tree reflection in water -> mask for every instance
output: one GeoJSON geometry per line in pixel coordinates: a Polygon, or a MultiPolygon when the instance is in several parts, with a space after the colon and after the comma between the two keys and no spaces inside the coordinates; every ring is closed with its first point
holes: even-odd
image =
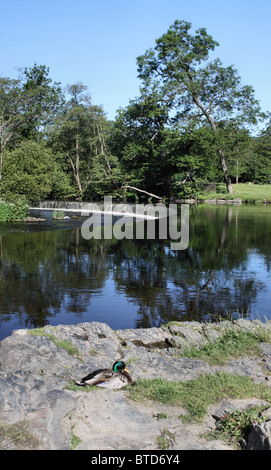
{"type": "Polygon", "coordinates": [[[172,320],[186,320],[207,321],[231,315],[253,315],[262,319],[271,318],[270,268],[271,264],[271,206],[244,206],[234,207],[198,205],[190,209],[190,237],[188,249],[181,251],[170,251],[170,240],[83,240],[80,230],[80,221],[72,228],[65,227],[55,230],[50,225],[40,230],[36,227],[34,232],[15,230],[2,225],[0,240],[1,259],[0,276],[0,339],[9,334],[13,328],[40,327],[47,324],[72,323],[83,321],[105,321],[113,328],[126,328],[158,326],[172,320]]]}

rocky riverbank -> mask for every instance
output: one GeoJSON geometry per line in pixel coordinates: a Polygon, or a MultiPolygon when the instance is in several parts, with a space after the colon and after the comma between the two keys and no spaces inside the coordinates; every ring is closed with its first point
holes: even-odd
{"type": "MultiPolygon", "coordinates": [[[[86,393],[85,389],[73,389],[69,386],[94,369],[111,366],[116,359],[121,359],[127,363],[134,381],[143,378],[152,379],[158,377],[173,381],[187,381],[208,374],[215,374],[218,370],[238,375],[249,376],[255,383],[264,383],[271,387],[271,343],[260,343],[261,354],[256,357],[244,357],[229,361],[222,366],[212,366],[205,361],[181,357],[180,352],[187,345],[199,346],[209,341],[215,341],[230,328],[246,331],[254,331],[260,328],[271,329],[271,322],[262,323],[239,319],[235,324],[228,322],[212,324],[202,324],[195,322],[185,322],[181,324],[171,324],[167,327],[132,330],[113,330],[105,324],[94,322],[68,326],[60,325],[56,327],[47,326],[39,330],[16,330],[0,343],[0,449],[35,449],[142,450],[156,450],[164,439],[174,450],[231,450],[230,446],[219,440],[206,440],[205,433],[215,428],[216,421],[227,412],[238,409],[244,409],[263,402],[255,398],[234,400],[230,397],[212,405],[203,421],[199,423],[184,423],[180,418],[180,407],[132,401],[126,389],[116,390],[92,389],[86,393]]],[[[258,449],[271,448],[271,409],[267,409],[270,415],[265,423],[253,427],[245,445],[247,449],[258,449]]]]}

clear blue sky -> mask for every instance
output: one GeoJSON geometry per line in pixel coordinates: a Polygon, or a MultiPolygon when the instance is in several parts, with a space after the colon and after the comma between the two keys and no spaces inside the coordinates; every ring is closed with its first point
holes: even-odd
{"type": "Polygon", "coordinates": [[[62,86],[80,81],[87,85],[92,98],[93,104],[102,105],[109,119],[114,119],[117,108],[127,106],[129,101],[139,95],[140,82],[137,76],[136,57],[155,45],[155,40],[168,30],[169,26],[177,19],[191,22],[194,30],[203,26],[221,45],[215,50],[215,56],[220,58],[225,66],[234,65],[241,75],[242,83],[252,85],[264,111],[271,111],[270,79],[271,75],[270,46],[271,26],[271,0],[42,0],[0,0],[0,75],[16,79],[19,67],[31,67],[35,63],[48,66],[52,80],[61,82],[62,86]]]}

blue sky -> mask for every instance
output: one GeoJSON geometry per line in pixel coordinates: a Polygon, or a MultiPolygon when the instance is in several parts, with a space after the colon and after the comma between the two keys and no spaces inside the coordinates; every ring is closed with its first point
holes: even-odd
{"type": "Polygon", "coordinates": [[[84,83],[92,97],[93,104],[102,105],[109,119],[114,119],[118,108],[128,106],[129,100],[139,95],[140,82],[137,76],[136,57],[155,45],[155,40],[168,30],[169,26],[177,19],[191,22],[193,29],[204,27],[221,45],[215,49],[215,56],[220,58],[225,66],[234,65],[239,71],[243,84],[252,85],[264,111],[271,111],[270,76],[271,78],[270,43],[271,0],[98,0],[0,0],[0,76],[17,77],[20,67],[31,67],[35,63],[48,66],[50,70],[50,77],[64,86],[80,81],[84,83]]]}

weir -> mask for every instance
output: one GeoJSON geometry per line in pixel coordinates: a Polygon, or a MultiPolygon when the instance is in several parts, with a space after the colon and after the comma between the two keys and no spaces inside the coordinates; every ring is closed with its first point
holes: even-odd
{"type": "Polygon", "coordinates": [[[123,216],[137,218],[137,219],[154,220],[158,218],[154,216],[146,214],[141,214],[136,212],[136,204],[132,204],[118,203],[114,204],[101,202],[92,202],[70,201],[47,200],[39,203],[38,202],[38,206],[30,207],[30,210],[57,211],[74,212],[79,212],[83,216],[87,216],[92,213],[109,214],[117,216],[123,216]]]}

